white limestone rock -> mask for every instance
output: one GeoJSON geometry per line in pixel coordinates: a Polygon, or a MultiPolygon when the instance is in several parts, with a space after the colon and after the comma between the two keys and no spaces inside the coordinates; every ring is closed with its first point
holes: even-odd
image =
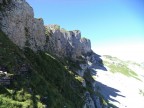
{"type": "Polygon", "coordinates": [[[45,45],[45,38],[43,22],[44,21],[40,20],[34,18],[34,14],[33,10],[28,3],[24,0],[20,0],[16,1],[17,0],[11,0],[11,2],[4,7],[3,10],[4,11],[0,11],[0,15],[1,19],[0,22],[0,26],[2,30],[13,42],[21,48],[22,48],[28,45],[25,44],[28,43],[29,47],[34,50],[37,50],[37,47],[41,49],[43,49],[44,43],[45,45]]]}
{"type": "Polygon", "coordinates": [[[87,39],[81,39],[81,32],[78,30],[71,31],[67,31],[63,29],[59,28],[61,27],[57,25],[47,25],[45,30],[47,38],[46,49],[47,50],[62,57],[67,57],[71,58],[75,60],[83,54],[85,54],[89,52],[91,52],[91,48],[90,41],[87,39]]]}

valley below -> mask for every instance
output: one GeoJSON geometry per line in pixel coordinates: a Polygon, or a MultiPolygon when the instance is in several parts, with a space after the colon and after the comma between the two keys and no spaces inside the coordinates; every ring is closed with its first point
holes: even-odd
{"type": "Polygon", "coordinates": [[[114,105],[114,108],[144,108],[144,69],[139,65],[135,63],[126,62],[119,60],[119,59],[108,56],[107,56],[102,57],[102,58],[106,67],[107,71],[106,71],[99,69],[95,69],[96,73],[97,74],[92,77],[96,80],[96,90],[98,90],[104,97],[106,99],[113,105],[114,105]],[[128,68],[123,68],[126,67],[128,68]],[[122,72],[123,70],[123,74],[122,72]]]}

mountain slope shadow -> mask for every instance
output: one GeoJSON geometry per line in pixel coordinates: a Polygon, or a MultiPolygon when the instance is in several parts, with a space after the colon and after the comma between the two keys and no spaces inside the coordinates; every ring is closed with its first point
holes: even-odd
{"type": "Polygon", "coordinates": [[[119,103],[117,100],[113,99],[114,98],[118,96],[121,96],[121,97],[126,97],[120,94],[119,95],[120,91],[114,88],[110,87],[106,85],[101,83],[101,82],[96,81],[96,90],[99,91],[100,93],[103,94],[104,97],[106,100],[109,100],[114,102],[118,102],[119,103]],[[113,98],[112,97],[113,97],[113,98]]]}
{"type": "MultiPolygon", "coordinates": [[[[89,70],[91,77],[92,78],[89,78],[93,84],[96,84],[92,86],[94,90],[95,91],[99,93],[103,96],[105,100],[115,102],[120,104],[121,103],[114,98],[118,96],[122,97],[126,97],[122,95],[121,95],[119,90],[116,89],[108,86],[104,84],[103,84],[100,82],[96,81],[96,79],[92,79],[94,78],[92,77],[97,75],[97,69],[100,70],[102,70],[102,72],[106,72],[107,70],[103,63],[103,60],[100,58],[101,56],[95,53],[94,52],[91,56],[90,62],[92,62],[92,64],[89,68],[90,72],[89,70]]],[[[109,103],[109,107],[114,108],[118,108],[118,107],[109,103]]]]}
{"type": "Polygon", "coordinates": [[[103,61],[100,57],[102,56],[98,54],[97,54],[94,52],[90,53],[88,55],[89,58],[90,56],[89,61],[93,64],[89,66],[91,67],[88,68],[93,69],[100,69],[104,71],[108,71],[107,70],[104,66],[103,61]]]}
{"type": "Polygon", "coordinates": [[[93,52],[89,54],[90,59],[88,60],[92,63],[89,67],[89,68],[91,75],[96,75],[97,73],[96,69],[103,70],[103,71],[107,71],[107,70],[104,65],[103,62],[104,61],[100,58],[101,56],[93,52]]]}

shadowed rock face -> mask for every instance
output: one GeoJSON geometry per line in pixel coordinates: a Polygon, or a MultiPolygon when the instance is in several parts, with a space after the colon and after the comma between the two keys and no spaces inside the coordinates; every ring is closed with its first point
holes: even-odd
{"type": "Polygon", "coordinates": [[[63,29],[62,29],[57,25],[49,25],[45,27],[46,29],[46,34],[47,38],[46,49],[47,50],[58,55],[59,56],[69,57],[75,59],[83,54],[85,54],[89,52],[91,52],[91,45],[90,40],[89,40],[85,38],[81,38],[81,32],[78,30],[71,31],[67,31],[63,29]]]}
{"type": "MultiPolygon", "coordinates": [[[[104,68],[101,60],[98,55],[94,53],[91,49],[91,45],[90,40],[85,38],[81,38],[81,33],[79,30],[69,31],[62,29],[57,25],[52,25],[44,26],[43,21],[42,19],[35,19],[34,16],[33,10],[25,0],[0,0],[0,29],[17,45],[22,49],[25,47],[29,47],[30,48],[34,51],[40,50],[52,52],[51,53],[56,55],[59,57],[64,57],[69,58],[75,60],[80,59],[78,60],[82,59],[87,63],[81,64],[80,65],[81,69],[76,72],[82,77],[83,77],[85,73],[89,68],[90,72],[90,78],[87,78],[88,82],[92,84],[92,88],[95,83],[94,83],[92,78],[91,77],[91,73],[95,74],[96,73],[92,72],[92,68],[99,68],[104,70],[106,68],[104,68]]],[[[100,108],[100,101],[97,96],[93,95],[92,95],[88,92],[86,92],[85,95],[86,99],[84,108],[95,108],[96,105],[100,108]]],[[[27,73],[27,70],[25,65],[22,66],[20,74],[21,73],[27,73]]],[[[85,80],[83,82],[83,86],[85,87],[87,86],[85,80]]]]}
{"type": "Polygon", "coordinates": [[[0,11],[0,13],[1,21],[0,19],[1,29],[6,33],[4,34],[8,35],[11,40],[17,45],[21,48],[26,47],[24,46],[28,46],[32,49],[35,50],[40,49],[42,50],[45,43],[45,36],[44,31],[43,20],[41,19],[36,19],[34,18],[34,14],[33,10],[25,0],[21,0],[17,1],[13,0],[9,0],[10,2],[2,5],[4,6],[2,7],[3,11],[0,11]]]}
{"type": "Polygon", "coordinates": [[[91,50],[90,40],[89,40],[85,38],[81,38],[81,34],[80,31],[76,30],[72,31],[67,31],[63,29],[60,29],[60,26],[56,25],[49,25],[45,27],[44,28],[43,20],[41,19],[35,19],[33,10],[25,0],[21,0],[17,1],[13,0],[8,0],[10,1],[4,4],[2,0],[0,5],[3,11],[0,11],[0,18],[1,16],[0,22],[0,26],[3,32],[17,45],[21,48],[28,47],[35,51],[40,50],[44,50],[49,51],[54,54],[58,56],[64,57],[68,57],[74,59],[75,59],[83,54],[85,54],[92,51],[91,50]]]}

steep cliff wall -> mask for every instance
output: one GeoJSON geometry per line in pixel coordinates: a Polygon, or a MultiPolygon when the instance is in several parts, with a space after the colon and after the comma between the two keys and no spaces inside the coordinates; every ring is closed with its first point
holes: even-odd
{"type": "MultiPolygon", "coordinates": [[[[39,75],[42,71],[44,76],[49,76],[45,78],[46,80],[50,79],[50,81],[53,81],[55,78],[55,82],[49,82],[51,83],[56,83],[60,81],[56,78],[61,77],[60,73],[58,72],[61,72],[61,70],[55,71],[53,72],[57,72],[59,73],[59,74],[55,73],[51,73],[51,71],[56,69],[57,67],[55,69],[56,63],[53,69],[53,64],[49,64],[49,60],[45,58],[47,58],[47,54],[45,54],[45,52],[49,52],[53,55],[67,59],[66,61],[73,60],[73,62],[75,61],[82,60],[86,63],[85,64],[81,64],[79,63],[74,65],[79,65],[80,69],[72,69],[74,64],[64,63],[69,66],[68,70],[66,71],[70,71],[73,70],[72,76],[74,79],[76,75],[77,77],[83,79],[83,81],[81,87],[81,88],[85,87],[86,90],[85,95],[86,99],[84,108],[88,107],[90,108],[94,108],[96,107],[95,102],[97,105],[97,99],[94,100],[92,97],[94,96],[88,91],[93,90],[92,84],[93,86],[93,82],[87,78],[81,78],[85,76],[87,76],[84,74],[89,72],[87,72],[93,65],[93,64],[97,63],[99,57],[95,57],[95,55],[91,49],[91,45],[90,40],[85,38],[81,38],[81,32],[78,30],[71,31],[67,31],[64,29],[60,28],[60,26],[56,25],[52,25],[44,26],[43,20],[41,18],[39,19],[34,18],[34,14],[33,10],[25,0],[0,0],[0,28],[8,37],[8,38],[20,48],[24,50],[28,48],[32,49],[34,51],[31,55],[28,53],[32,51],[30,50],[29,50],[25,53],[24,57],[26,57],[30,61],[32,65],[36,65],[34,70],[37,70],[39,75]],[[38,52],[34,53],[34,52],[39,51],[43,51],[42,54],[38,52]],[[54,74],[58,74],[57,75],[54,79],[53,76],[54,74]],[[47,65],[51,65],[49,69],[47,65]],[[88,88],[88,84],[90,85],[89,89],[86,88],[88,88]],[[34,54],[35,56],[37,57],[33,58],[34,54]],[[52,79],[49,78],[50,75],[52,79]]],[[[70,90],[68,91],[73,91],[78,89],[78,91],[80,91],[80,87],[76,89],[75,83],[66,81],[70,90]]],[[[85,93],[81,93],[82,95],[78,96],[79,97],[73,96],[73,98],[69,98],[74,102],[75,102],[75,98],[80,98],[82,102],[83,101],[85,100],[81,98],[84,94],[85,93]]],[[[60,86],[63,84],[59,84],[60,92],[66,91],[64,90],[65,86],[60,86]]],[[[65,73],[62,79],[67,78],[65,73]]],[[[19,61],[17,60],[11,60],[14,61],[19,61]]],[[[10,66],[10,67],[14,68],[15,67],[10,66]]],[[[77,104],[79,105],[83,102],[77,104]]]]}
{"type": "Polygon", "coordinates": [[[46,50],[47,50],[53,53],[58,55],[59,56],[68,57],[74,59],[76,59],[82,55],[87,53],[90,52],[91,52],[91,45],[90,40],[85,38],[81,38],[81,32],[78,30],[71,31],[67,31],[63,29],[59,28],[61,27],[57,25],[49,25],[45,27],[46,29],[46,39],[47,37],[46,48],[45,46],[46,50]]]}
{"type": "Polygon", "coordinates": [[[43,50],[45,48],[46,51],[49,51],[54,54],[58,56],[64,57],[68,57],[74,59],[75,59],[83,54],[90,52],[91,50],[90,40],[83,38],[81,38],[81,34],[80,31],[76,30],[72,31],[67,31],[63,29],[59,29],[61,28],[57,25],[49,25],[45,27],[44,26],[43,21],[41,18],[39,19],[34,18],[34,14],[33,10],[25,0],[18,0],[20,1],[13,0],[9,0],[9,2],[5,2],[1,1],[1,9],[4,11],[0,11],[0,26],[1,28],[10,39],[17,45],[21,48],[28,47],[35,51],[39,50],[43,50]]]}
{"type": "Polygon", "coordinates": [[[21,48],[27,46],[34,50],[40,49],[42,50],[45,43],[45,36],[44,31],[43,20],[41,19],[36,19],[34,18],[34,14],[33,10],[25,0],[9,0],[9,2],[6,2],[6,0],[3,0],[1,4],[1,10],[3,11],[0,11],[0,26],[1,28],[10,39],[17,45],[21,48]]]}

